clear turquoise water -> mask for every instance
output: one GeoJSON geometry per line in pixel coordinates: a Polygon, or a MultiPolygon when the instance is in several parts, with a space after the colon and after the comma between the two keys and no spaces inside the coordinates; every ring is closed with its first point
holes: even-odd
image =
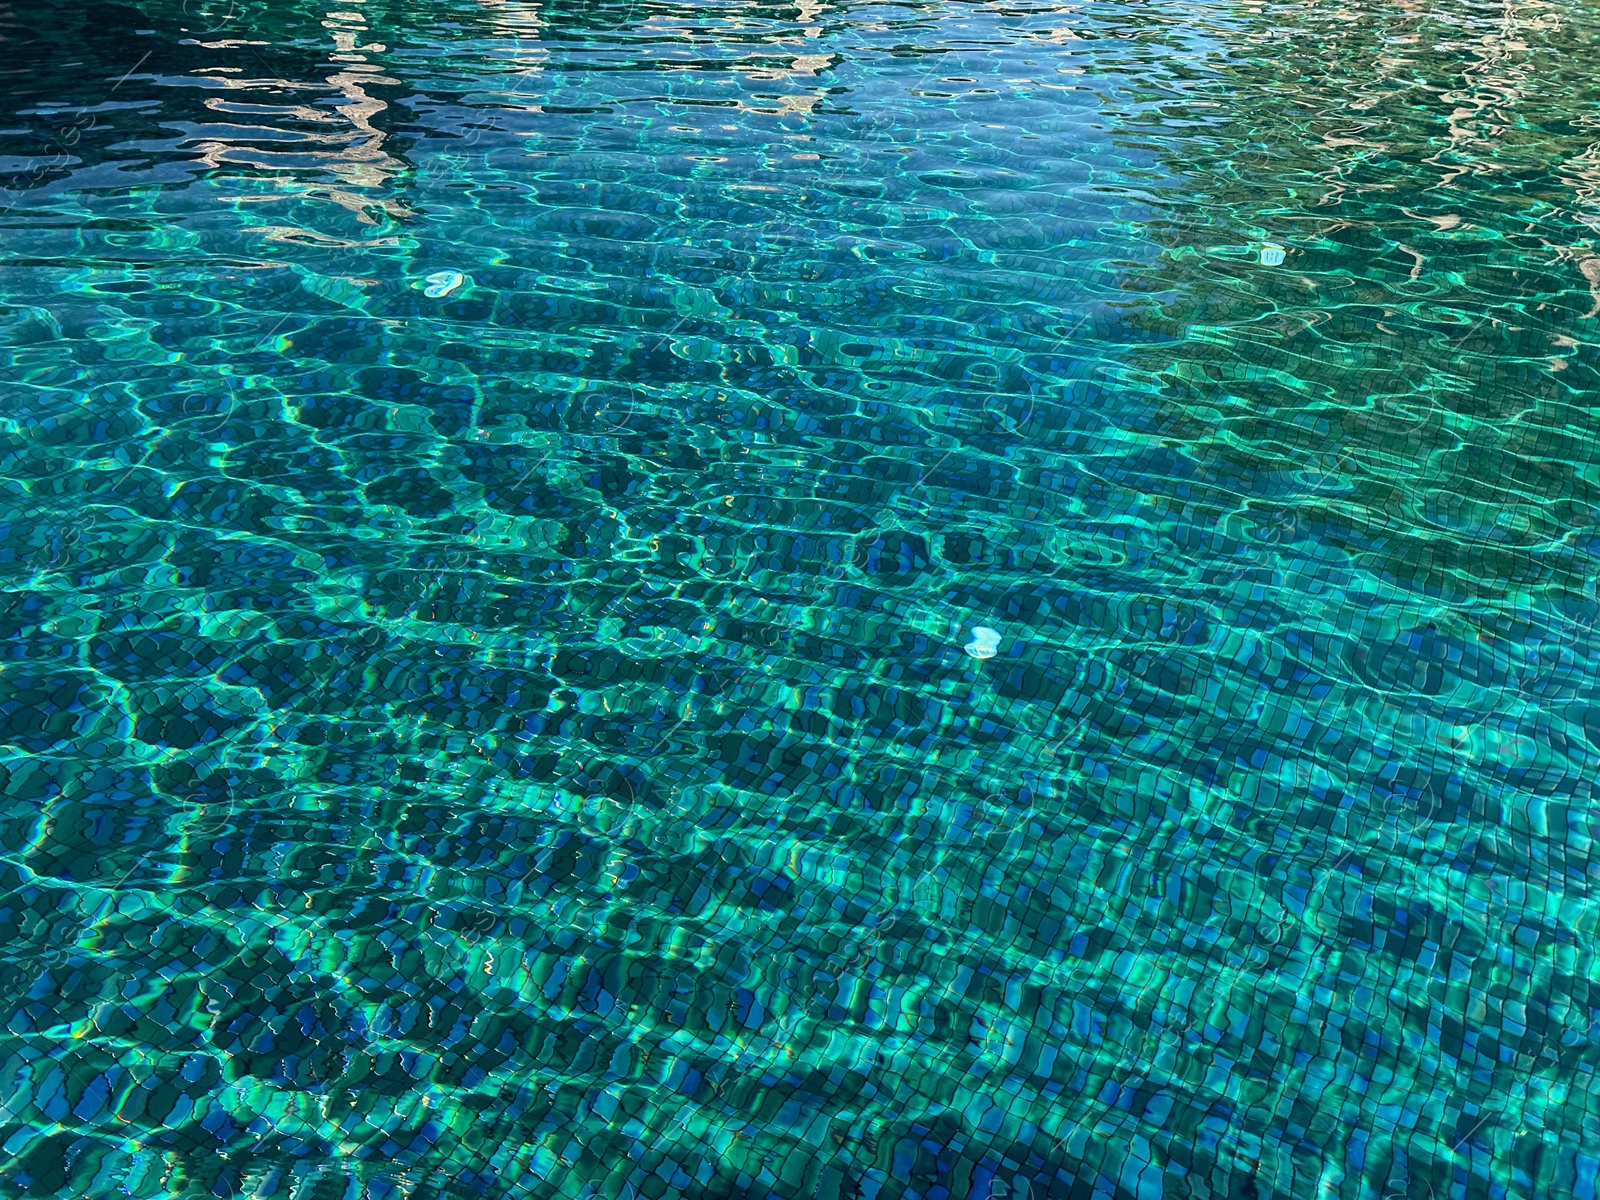
{"type": "Polygon", "coordinates": [[[390,0],[0,5],[6,114],[0,153],[0,421],[0,1195],[863,1200],[1593,1197],[1600,1156],[1595,778],[1600,752],[1600,356],[1600,13],[1574,0],[1519,4],[707,4],[390,0]]]}

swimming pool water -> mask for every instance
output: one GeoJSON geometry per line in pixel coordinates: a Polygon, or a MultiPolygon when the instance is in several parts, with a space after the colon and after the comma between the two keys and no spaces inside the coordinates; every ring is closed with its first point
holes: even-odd
{"type": "Polygon", "coordinates": [[[6,113],[0,146],[0,626],[0,1194],[7,1196],[924,1200],[1593,1197],[1600,1156],[1599,860],[1600,570],[1600,11],[1582,3],[670,3],[665,0],[201,0],[74,4],[0,4],[6,113]]]}

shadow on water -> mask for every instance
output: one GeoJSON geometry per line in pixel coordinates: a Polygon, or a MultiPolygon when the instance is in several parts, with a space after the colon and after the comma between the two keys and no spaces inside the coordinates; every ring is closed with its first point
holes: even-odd
{"type": "Polygon", "coordinates": [[[1573,426],[1600,382],[1595,333],[1600,304],[1600,141],[1571,115],[1600,97],[1580,63],[1595,51],[1595,31],[1558,3],[1524,7],[1352,5],[1338,13],[1275,7],[1234,27],[1212,70],[1184,93],[1155,96],[1120,123],[1124,137],[1155,140],[1179,126],[1185,158],[1171,161],[1170,204],[1147,231],[1162,260],[1130,285],[1152,295],[1139,318],[1171,339],[1139,357],[1161,397],[1144,430],[1182,448],[1183,505],[1203,505],[1214,521],[1241,514],[1255,536],[1277,544],[1308,539],[1369,560],[1388,584],[1453,605],[1543,609],[1543,620],[1562,623],[1561,606],[1595,604],[1592,557],[1567,535],[1600,519],[1592,446],[1573,426]]]}

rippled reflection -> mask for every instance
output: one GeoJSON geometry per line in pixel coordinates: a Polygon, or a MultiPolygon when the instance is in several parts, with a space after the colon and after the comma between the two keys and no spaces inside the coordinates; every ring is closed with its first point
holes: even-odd
{"type": "Polygon", "coordinates": [[[1590,840],[1600,748],[1597,447],[1596,15],[1580,4],[687,3],[472,0],[27,4],[3,2],[0,330],[0,649],[0,1193],[11,1196],[984,1198],[1591,1196],[1590,840]]]}

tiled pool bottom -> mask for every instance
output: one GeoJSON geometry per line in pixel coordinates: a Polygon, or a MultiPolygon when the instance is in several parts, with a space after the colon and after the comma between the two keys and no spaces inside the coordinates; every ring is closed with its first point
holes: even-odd
{"type": "Polygon", "coordinates": [[[1592,1198],[1600,1155],[1593,837],[1600,738],[1600,461],[1592,7],[1377,5],[693,5],[351,0],[220,6],[147,0],[137,8],[19,5],[0,13],[9,52],[0,429],[0,1196],[860,1200],[1592,1198]]]}

